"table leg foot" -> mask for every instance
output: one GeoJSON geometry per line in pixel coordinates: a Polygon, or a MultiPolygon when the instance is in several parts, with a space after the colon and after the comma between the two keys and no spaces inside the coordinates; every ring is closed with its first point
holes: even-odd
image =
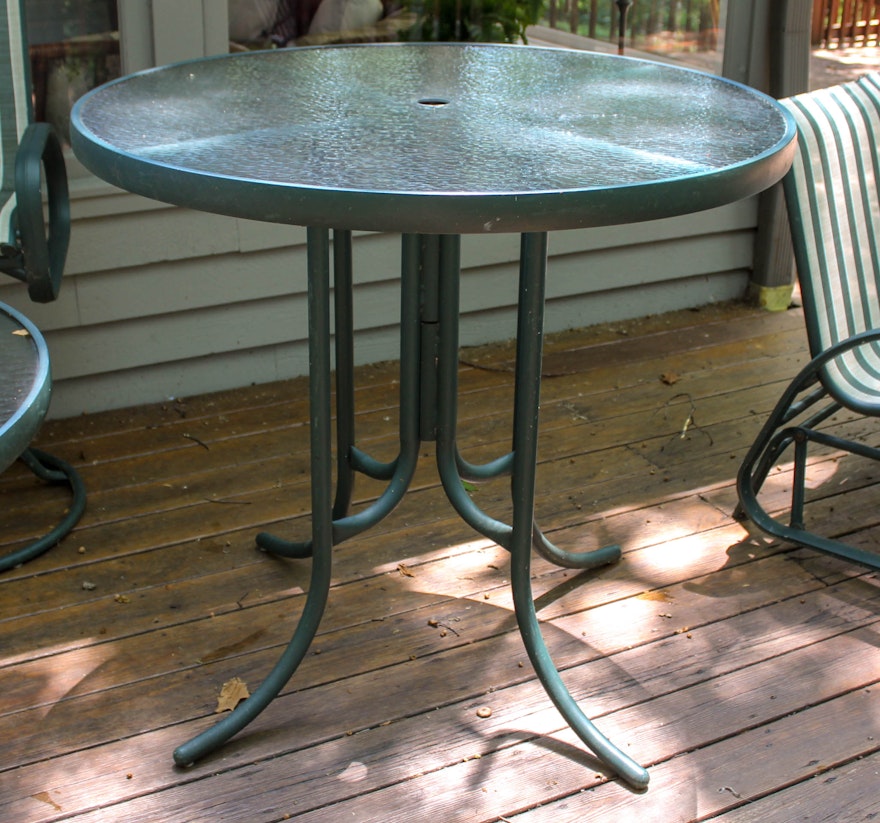
{"type": "Polygon", "coordinates": [[[32,543],[0,558],[0,572],[13,568],[39,556],[57,544],[69,533],[79,520],[86,508],[86,491],[85,486],[79,474],[69,463],[35,448],[29,448],[19,457],[37,477],[50,483],[65,483],[69,485],[72,493],[72,500],[67,512],[58,524],[46,535],[32,543]]]}
{"type": "Polygon", "coordinates": [[[274,555],[294,559],[304,559],[312,556],[312,540],[298,542],[288,541],[266,532],[260,532],[254,540],[259,548],[274,555]]]}
{"type": "Polygon", "coordinates": [[[534,523],[532,544],[537,554],[549,561],[561,567],[580,570],[588,570],[617,562],[621,556],[621,549],[619,545],[611,545],[591,550],[580,552],[574,552],[563,549],[549,541],[537,524],[534,523]]]}
{"type": "Polygon", "coordinates": [[[580,708],[563,682],[551,658],[540,629],[534,605],[528,566],[519,569],[515,563],[512,569],[512,587],[517,621],[523,641],[533,667],[541,684],[564,719],[592,752],[617,775],[636,789],[644,789],[649,783],[649,772],[613,744],[602,734],[580,708]]]}
{"type": "Polygon", "coordinates": [[[267,677],[253,693],[218,723],[175,749],[172,757],[177,766],[190,766],[219,747],[258,716],[279,693],[299,666],[316,634],[326,604],[330,586],[330,551],[317,552],[313,561],[310,588],[302,614],[289,644],[267,677]]]}

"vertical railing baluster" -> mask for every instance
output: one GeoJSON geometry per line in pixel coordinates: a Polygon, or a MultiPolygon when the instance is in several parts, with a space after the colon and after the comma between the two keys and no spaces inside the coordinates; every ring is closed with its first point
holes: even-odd
{"type": "Polygon", "coordinates": [[[628,11],[634,0],[615,0],[617,6],[619,10],[618,42],[617,51],[618,55],[623,55],[625,50],[626,24],[628,11]]]}

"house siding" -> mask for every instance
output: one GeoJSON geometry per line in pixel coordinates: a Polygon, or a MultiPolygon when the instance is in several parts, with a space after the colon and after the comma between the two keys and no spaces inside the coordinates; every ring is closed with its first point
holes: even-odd
{"type": "MultiPolygon", "coordinates": [[[[72,238],[61,296],[55,303],[35,306],[17,284],[0,285],[0,300],[24,311],[44,331],[51,352],[54,384],[51,416],[61,417],[291,377],[308,372],[305,230],[188,211],[123,193],[87,176],[72,182],[72,238]]],[[[739,297],[745,293],[754,254],[756,200],[750,200],[691,216],[629,226],[553,233],[550,238],[546,331],[556,331],[739,297]]],[[[519,239],[514,235],[477,235],[462,238],[461,341],[465,346],[505,339],[514,335],[519,239]]],[[[398,358],[399,236],[357,232],[354,237],[356,358],[359,363],[398,358]]]]}

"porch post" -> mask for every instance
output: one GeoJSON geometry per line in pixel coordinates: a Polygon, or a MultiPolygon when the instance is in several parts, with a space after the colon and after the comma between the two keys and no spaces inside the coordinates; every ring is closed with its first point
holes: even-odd
{"type": "MultiPolygon", "coordinates": [[[[786,97],[809,90],[810,39],[813,8],[813,0],[741,0],[729,4],[723,66],[723,75],[757,88],[777,98],[786,97]]],[[[784,310],[789,306],[793,284],[793,257],[781,183],[759,197],[758,227],[755,245],[753,274],[749,287],[749,297],[754,303],[770,310],[784,310]]]]}

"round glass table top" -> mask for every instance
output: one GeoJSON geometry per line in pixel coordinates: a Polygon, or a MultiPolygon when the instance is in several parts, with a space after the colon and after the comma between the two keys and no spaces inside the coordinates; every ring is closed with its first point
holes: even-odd
{"type": "Polygon", "coordinates": [[[177,205],[259,220],[341,228],[447,233],[548,230],[624,223],[697,211],[749,196],[776,182],[787,170],[794,147],[794,126],[773,100],[747,87],[706,74],[657,63],[588,52],[523,46],[442,44],[372,44],[254,52],[186,62],[129,76],[92,91],[76,104],[72,118],[72,147],[90,171],[121,188],[177,205]]]}

